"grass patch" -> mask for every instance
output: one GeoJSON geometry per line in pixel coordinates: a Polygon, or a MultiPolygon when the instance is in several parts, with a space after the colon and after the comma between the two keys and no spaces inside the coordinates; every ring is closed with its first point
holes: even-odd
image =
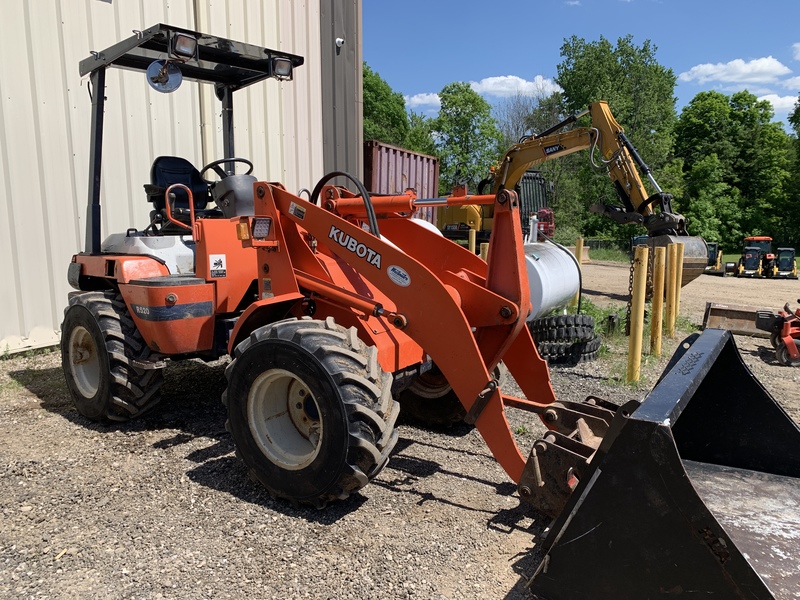
{"type": "Polygon", "coordinates": [[[627,253],[617,249],[599,249],[589,249],[589,255],[592,260],[608,261],[628,263],[630,262],[630,258],[627,253]]]}
{"type": "Polygon", "coordinates": [[[641,376],[639,382],[627,382],[629,336],[625,335],[626,304],[621,302],[602,307],[596,305],[584,295],[581,301],[581,313],[592,316],[595,321],[595,333],[601,337],[602,344],[598,353],[598,359],[605,361],[608,366],[606,382],[610,384],[633,389],[649,389],[659,375],[678,343],[687,336],[700,328],[687,317],[679,315],[675,321],[675,338],[662,337],[662,355],[658,357],[650,354],[652,307],[651,303],[646,303],[642,343],[642,353],[640,367],[641,376]]]}
{"type": "Polygon", "coordinates": [[[723,255],[722,259],[723,267],[726,262],[732,262],[736,263],[741,257],[741,253],[737,254],[723,254],[723,255]]]}

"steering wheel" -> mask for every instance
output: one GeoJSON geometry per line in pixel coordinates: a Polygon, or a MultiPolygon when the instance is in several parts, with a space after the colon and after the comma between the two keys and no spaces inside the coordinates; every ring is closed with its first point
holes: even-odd
{"type": "Polygon", "coordinates": [[[231,175],[225,172],[220,166],[225,163],[241,163],[246,165],[249,167],[245,175],[251,174],[253,170],[253,165],[251,161],[243,158],[226,158],[214,161],[206,165],[200,172],[200,178],[206,183],[210,185],[216,181],[205,178],[204,175],[207,171],[212,170],[218,175],[220,179],[224,179],[231,175]]]}

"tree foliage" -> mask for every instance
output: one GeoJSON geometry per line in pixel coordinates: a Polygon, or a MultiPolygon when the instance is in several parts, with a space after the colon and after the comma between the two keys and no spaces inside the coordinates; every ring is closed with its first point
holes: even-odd
{"type": "Polygon", "coordinates": [[[680,204],[685,214],[692,215],[693,229],[705,230],[719,236],[708,240],[721,242],[727,250],[739,249],[744,235],[770,235],[780,243],[787,243],[798,238],[792,220],[785,217],[792,212],[791,189],[791,141],[779,123],[772,122],[774,112],[769,102],[759,100],[749,91],[741,91],[729,96],[712,91],[698,93],[683,110],[676,126],[675,154],[683,159],[687,191],[680,204]],[[701,221],[710,214],[706,205],[715,203],[712,222],[707,225],[701,221]],[[717,219],[723,224],[714,230],[717,219]]]}
{"type": "MultiPolygon", "coordinates": [[[[660,65],[656,59],[657,48],[648,40],[638,47],[630,35],[619,39],[615,45],[605,38],[590,42],[574,36],[566,40],[561,49],[562,61],[558,64],[556,81],[563,90],[562,113],[570,114],[582,111],[591,103],[606,99],[612,112],[644,159],[657,175],[672,162],[673,131],[676,118],[674,91],[676,78],[672,70],[660,65]]],[[[589,207],[594,203],[618,204],[616,193],[610,179],[597,176],[590,163],[587,152],[562,159],[573,172],[561,184],[569,189],[569,199],[563,197],[560,203],[569,205],[569,218],[574,219],[574,213],[580,209],[584,212],[582,227],[585,235],[600,237],[623,238],[642,233],[629,226],[620,226],[601,216],[589,213],[589,207]]]]}
{"type": "Polygon", "coordinates": [[[592,102],[606,99],[618,122],[624,126],[626,133],[647,163],[656,171],[669,161],[673,142],[673,128],[676,117],[674,90],[676,79],[674,72],[658,63],[656,59],[657,47],[647,40],[640,46],[634,45],[633,36],[620,37],[615,46],[601,35],[599,41],[589,42],[572,35],[561,47],[562,60],[557,67],[556,81],[563,90],[565,108],[570,112],[582,111],[592,102]]]}
{"type": "Polygon", "coordinates": [[[476,189],[477,185],[488,173],[489,167],[498,160],[501,153],[500,145],[502,136],[492,115],[490,105],[465,82],[455,82],[445,86],[439,94],[441,106],[438,116],[432,120],[432,130],[440,160],[440,190],[449,190],[454,184],[465,181],[472,190],[476,189]]]}
{"type": "Polygon", "coordinates": [[[405,101],[401,93],[396,92],[375,72],[364,62],[363,67],[363,134],[365,140],[375,140],[394,145],[402,145],[409,132],[409,121],[405,106],[405,101]]]}

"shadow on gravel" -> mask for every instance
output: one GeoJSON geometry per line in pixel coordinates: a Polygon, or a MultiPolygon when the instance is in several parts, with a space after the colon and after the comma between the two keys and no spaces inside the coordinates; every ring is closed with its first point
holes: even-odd
{"type": "MultiPolygon", "coordinates": [[[[31,369],[11,371],[8,375],[38,398],[42,407],[50,412],[66,416],[71,411],[77,416],[67,389],[61,368],[44,368],[38,369],[31,369]]],[[[83,420],[86,424],[88,421],[83,420]]]]}
{"type": "Polygon", "coordinates": [[[765,363],[772,366],[781,366],[777,359],[775,350],[769,345],[765,346],[759,346],[755,349],[752,350],[739,348],[738,347],[740,354],[753,356],[758,358],[765,363]]]}
{"type": "Polygon", "coordinates": [[[588,296],[593,296],[604,297],[623,302],[627,303],[629,297],[623,294],[619,294],[596,290],[588,289],[584,288],[581,293],[588,296]]]}

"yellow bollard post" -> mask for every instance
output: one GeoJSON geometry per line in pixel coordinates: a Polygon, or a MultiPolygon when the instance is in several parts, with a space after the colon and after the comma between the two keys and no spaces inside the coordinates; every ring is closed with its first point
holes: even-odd
{"type": "Polygon", "coordinates": [[[470,229],[468,232],[468,246],[471,253],[476,254],[476,230],[470,229]]]}
{"type": "Polygon", "coordinates": [[[653,292],[651,325],[650,354],[657,357],[661,356],[662,333],[664,300],[664,287],[665,279],[666,247],[660,246],[655,248],[655,254],[653,268],[653,292]]]}
{"type": "Polygon", "coordinates": [[[488,258],[489,243],[481,243],[480,246],[480,257],[486,262],[488,258]]]}
{"type": "Polygon", "coordinates": [[[637,246],[635,252],[633,290],[632,296],[627,378],[627,382],[639,381],[640,373],[644,319],[644,314],[647,278],[649,248],[645,246],[637,246]]]}
{"type": "Polygon", "coordinates": [[[676,243],[677,248],[676,250],[677,256],[676,271],[675,278],[676,276],[675,297],[675,319],[677,319],[680,313],[681,292],[682,284],[682,274],[684,255],[684,243],[676,243]]]}
{"type": "Polygon", "coordinates": [[[667,285],[665,326],[666,334],[670,338],[674,337],[675,313],[675,303],[676,297],[675,288],[676,278],[675,274],[677,265],[677,246],[674,244],[669,244],[667,248],[667,270],[666,281],[667,285]]]}
{"type": "MultiPolygon", "coordinates": [[[[575,257],[578,264],[579,271],[582,269],[583,245],[584,239],[580,237],[576,240],[575,247],[575,257]]],[[[579,302],[581,290],[578,291],[569,303],[569,307],[571,310],[575,310],[579,302]]]]}

